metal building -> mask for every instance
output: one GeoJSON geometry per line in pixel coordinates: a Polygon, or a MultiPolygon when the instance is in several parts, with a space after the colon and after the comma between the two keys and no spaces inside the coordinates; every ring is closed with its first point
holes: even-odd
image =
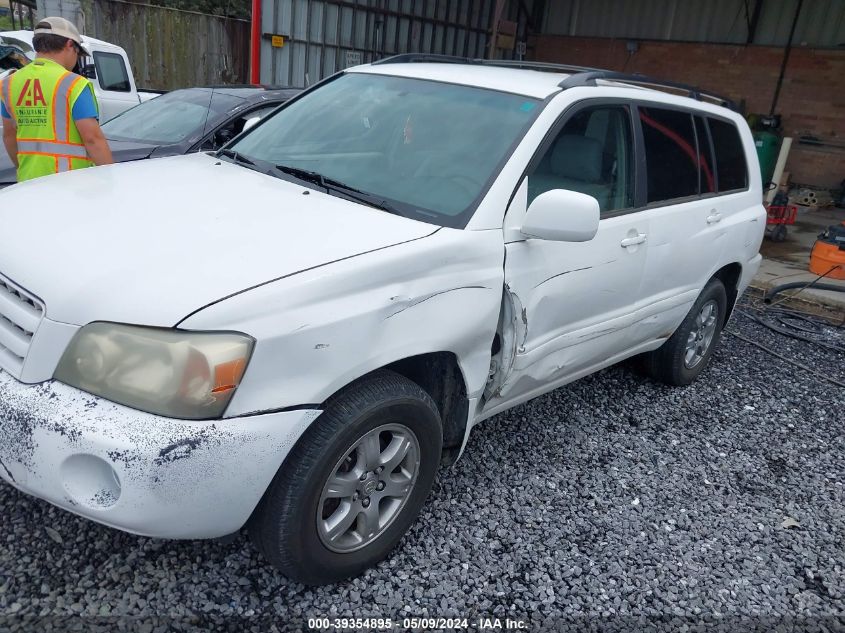
{"type": "Polygon", "coordinates": [[[626,0],[253,0],[253,10],[260,18],[253,23],[253,81],[303,87],[344,68],[399,53],[414,52],[478,57],[531,58],[531,36],[541,34],[604,38],[761,45],[783,47],[789,40],[793,18],[800,2],[803,6],[793,39],[796,44],[817,48],[836,48],[845,45],[845,1],[836,0],[626,0]]]}
{"type": "Polygon", "coordinates": [[[518,55],[516,41],[524,41],[533,18],[533,1],[477,0],[265,0],[252,5],[260,11],[260,24],[254,24],[253,37],[261,43],[252,54],[260,56],[260,74],[252,78],[263,83],[303,87],[344,68],[400,53],[416,52],[478,57],[489,57],[495,16],[498,10],[497,26],[504,25],[498,40],[506,48],[505,57],[518,55]]]}
{"type": "Polygon", "coordinates": [[[782,47],[787,45],[794,17],[801,4],[793,40],[795,44],[817,48],[835,48],[845,46],[845,2],[840,0],[599,0],[555,0],[547,4],[543,18],[543,34],[550,35],[733,44],[747,44],[782,47]]]}

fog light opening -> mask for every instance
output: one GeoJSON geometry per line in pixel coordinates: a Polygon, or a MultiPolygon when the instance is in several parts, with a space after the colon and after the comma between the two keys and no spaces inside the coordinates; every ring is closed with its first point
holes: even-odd
{"type": "Polygon", "coordinates": [[[70,457],[63,462],[60,472],[64,489],[73,501],[80,505],[94,509],[106,509],[115,505],[119,500],[121,493],[121,486],[118,474],[110,464],[101,458],[88,454],[78,454],[70,457]]]}

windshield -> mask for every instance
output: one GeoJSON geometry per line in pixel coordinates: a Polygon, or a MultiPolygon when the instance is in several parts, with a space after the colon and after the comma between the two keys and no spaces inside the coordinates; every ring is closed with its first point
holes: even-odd
{"type": "Polygon", "coordinates": [[[345,74],[276,112],[264,123],[231,147],[242,155],[275,165],[311,171],[386,201],[407,216],[445,226],[465,227],[481,196],[516,142],[520,139],[540,109],[537,99],[483,89],[424,80],[358,73],[345,74]]]}
{"type": "Polygon", "coordinates": [[[203,131],[218,123],[231,110],[244,101],[239,98],[206,89],[189,89],[175,91],[155,98],[132,108],[103,124],[102,129],[108,139],[115,140],[147,142],[162,145],[179,143],[187,138],[201,135],[203,131]]]}

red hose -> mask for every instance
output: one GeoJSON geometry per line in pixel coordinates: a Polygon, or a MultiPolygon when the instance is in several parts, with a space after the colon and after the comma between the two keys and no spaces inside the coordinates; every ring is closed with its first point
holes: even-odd
{"type": "Polygon", "coordinates": [[[250,80],[252,84],[260,84],[260,55],[261,33],[261,0],[252,0],[251,46],[250,65],[250,80]]]}

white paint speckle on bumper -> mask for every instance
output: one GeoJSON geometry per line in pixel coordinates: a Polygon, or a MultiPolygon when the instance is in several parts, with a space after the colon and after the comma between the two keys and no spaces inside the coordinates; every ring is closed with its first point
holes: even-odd
{"type": "Polygon", "coordinates": [[[87,518],[131,533],[162,538],[212,538],[232,533],[244,525],[294,443],[321,411],[309,409],[210,421],[176,420],[148,414],[103,400],[57,382],[25,386],[0,369],[0,477],[21,490],[87,518]]]}

